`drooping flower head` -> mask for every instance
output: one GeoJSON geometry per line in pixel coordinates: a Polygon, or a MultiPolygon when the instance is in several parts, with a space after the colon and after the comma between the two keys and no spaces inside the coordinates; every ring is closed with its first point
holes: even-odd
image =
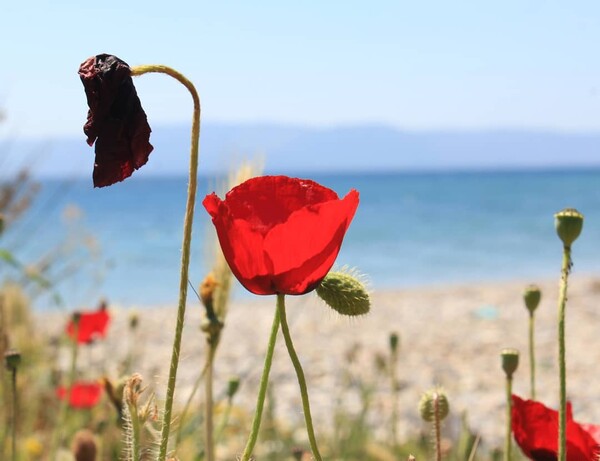
{"type": "MultiPolygon", "coordinates": [[[[93,381],[95,382],[75,382],[71,388],[69,402],[69,407],[81,409],[92,408],[99,402],[102,395],[103,387],[99,382],[93,381]]],[[[62,400],[66,399],[68,394],[68,388],[61,386],[56,389],[56,394],[59,399],[62,400]]]]}
{"type": "Polygon", "coordinates": [[[331,268],[339,251],[345,234],[359,204],[359,193],[353,189],[341,200],[334,191],[313,181],[282,176],[263,176],[251,179],[230,190],[223,201],[214,193],[205,197],[203,205],[211,216],[225,257],[233,273],[243,286],[253,293],[262,295],[279,294],[300,295],[315,289],[331,268]]]}
{"type": "Polygon", "coordinates": [[[149,141],[151,130],[133,84],[130,67],[123,61],[113,55],[101,54],[89,58],[80,65],[79,74],[85,90],[89,109],[84,129],[89,146],[95,144],[96,154],[93,175],[94,187],[104,187],[123,180],[146,163],[153,148],[149,141]]]}
{"type": "MultiPolygon", "coordinates": [[[[525,455],[535,461],[557,461],[558,441],[558,412],[549,408],[538,402],[531,400],[524,400],[513,394],[512,419],[512,429],[515,440],[525,455]]],[[[600,448],[598,437],[600,433],[600,427],[590,425],[578,424],[573,420],[571,406],[567,404],[567,425],[566,429],[567,445],[567,461],[589,461],[597,459],[600,448]]]]}
{"type": "Polygon", "coordinates": [[[74,340],[76,339],[79,344],[87,344],[97,339],[105,338],[110,320],[110,316],[105,303],[101,303],[97,311],[76,313],[67,324],[66,331],[70,338],[74,340]],[[74,337],[77,331],[77,338],[74,337]]]}

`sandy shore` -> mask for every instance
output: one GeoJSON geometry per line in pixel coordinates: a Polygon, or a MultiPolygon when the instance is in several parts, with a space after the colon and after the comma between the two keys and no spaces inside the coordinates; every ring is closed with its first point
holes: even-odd
{"type": "MultiPolygon", "coordinates": [[[[374,385],[373,421],[386,432],[390,413],[389,382],[375,367],[375,354],[387,354],[389,333],[396,330],[400,336],[399,376],[403,387],[400,396],[401,435],[413,434],[423,429],[416,408],[421,393],[435,385],[442,385],[447,392],[454,421],[446,425],[446,431],[452,431],[461,413],[467,410],[471,426],[481,434],[488,447],[501,443],[504,432],[504,376],[500,366],[500,350],[511,346],[521,351],[520,366],[515,377],[514,392],[526,398],[529,394],[529,367],[527,339],[527,312],[522,301],[522,289],[530,282],[538,283],[544,293],[537,313],[536,344],[538,372],[538,399],[555,408],[558,400],[556,321],[558,281],[524,281],[441,287],[425,287],[396,291],[374,292],[371,314],[357,319],[344,318],[333,312],[313,294],[288,300],[288,314],[293,336],[306,373],[317,430],[330,430],[333,410],[340,404],[351,410],[359,408],[358,390],[348,386],[348,373],[374,385]],[[348,355],[354,349],[355,361],[349,364],[348,355]]],[[[600,423],[600,405],[597,391],[600,380],[595,371],[600,360],[600,280],[575,274],[571,278],[567,323],[568,394],[572,400],[575,420],[600,423]]],[[[274,296],[232,301],[216,364],[216,391],[224,389],[230,376],[242,376],[242,385],[236,403],[252,411],[274,310],[274,296]]],[[[148,383],[154,383],[159,394],[164,391],[170,357],[176,307],[154,307],[129,306],[110,308],[114,319],[107,341],[94,347],[86,356],[116,378],[115,359],[125,357],[133,340],[128,331],[128,320],[132,307],[139,313],[140,325],[136,342],[140,347],[135,366],[148,383]]],[[[199,328],[203,310],[197,302],[188,306],[176,396],[181,403],[186,400],[201,370],[205,349],[204,338],[199,328]]],[[[303,423],[297,383],[281,337],[277,345],[271,376],[275,391],[278,416],[291,425],[303,423]]],[[[37,315],[38,320],[55,332],[60,330],[60,313],[37,315]]]]}

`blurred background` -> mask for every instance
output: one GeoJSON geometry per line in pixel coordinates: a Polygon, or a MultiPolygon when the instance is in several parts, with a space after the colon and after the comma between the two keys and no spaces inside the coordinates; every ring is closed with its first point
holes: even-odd
{"type": "MultiPolygon", "coordinates": [[[[556,274],[561,249],[554,235],[552,213],[571,205],[586,214],[585,236],[575,250],[575,270],[595,275],[600,269],[600,191],[600,96],[600,63],[595,57],[600,39],[600,5],[589,0],[568,5],[563,2],[508,1],[498,5],[473,2],[282,2],[119,2],[111,0],[95,3],[37,0],[2,4],[0,42],[4,44],[0,72],[0,176],[7,224],[0,244],[15,260],[9,276],[34,278],[36,307],[95,305],[100,296],[124,305],[173,303],[176,299],[192,101],[184,89],[165,76],[149,75],[134,79],[153,131],[150,142],[156,147],[147,165],[126,182],[95,191],[90,180],[94,156],[81,131],[88,107],[76,69],[88,56],[109,52],[133,65],[159,63],[175,67],[195,83],[201,95],[203,112],[199,200],[218,186],[220,178],[246,158],[264,165],[264,172],[311,177],[343,195],[352,187],[361,191],[361,204],[338,260],[368,274],[375,289],[499,280],[547,278],[556,274]]],[[[197,287],[207,269],[206,238],[213,238],[202,206],[198,205],[189,281],[197,287]]]]}

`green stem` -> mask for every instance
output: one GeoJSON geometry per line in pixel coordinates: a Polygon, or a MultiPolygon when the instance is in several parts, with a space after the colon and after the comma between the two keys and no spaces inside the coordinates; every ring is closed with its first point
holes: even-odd
{"type": "Polygon", "coordinates": [[[205,445],[206,461],[214,461],[214,445],[213,424],[214,426],[213,417],[213,373],[214,357],[216,349],[216,344],[211,343],[207,358],[205,382],[205,445]]]}
{"type": "Polygon", "coordinates": [[[268,382],[270,369],[271,367],[274,349],[280,324],[280,312],[278,308],[275,313],[268,344],[265,359],[263,371],[260,382],[256,408],[250,435],[240,461],[249,461],[256,443],[260,427],[264,405],[268,382]]]}
{"type": "Polygon", "coordinates": [[[164,461],[166,457],[171,425],[173,403],[181,344],[186,306],[190,252],[194,209],[197,185],[197,177],[201,110],[199,96],[193,84],[183,75],[170,67],[159,65],[145,65],[131,68],[132,75],[136,76],[148,73],[164,73],[174,78],[187,88],[193,98],[193,117],[192,121],[188,192],[184,222],[178,305],[176,328],[172,352],[166,396],[163,414],[163,420],[158,461],[164,461]]]}
{"type": "Polygon", "coordinates": [[[564,245],[561,273],[558,308],[558,326],[559,358],[560,389],[559,404],[559,433],[558,456],[558,461],[566,461],[566,359],[565,336],[565,310],[567,298],[568,277],[571,264],[571,248],[564,245]]]}
{"type": "Polygon", "coordinates": [[[535,348],[534,337],[535,317],[533,312],[530,312],[529,323],[529,345],[530,367],[530,377],[531,397],[532,401],[536,399],[535,382],[535,348]]]}
{"type": "Polygon", "coordinates": [[[308,394],[306,382],[302,367],[294,347],[290,333],[285,308],[285,294],[277,294],[277,307],[280,314],[282,331],[287,349],[291,360],[295,369],[300,389],[304,414],[308,436],[313,456],[316,461],[322,461],[320,453],[318,449],[313,427],[308,394]]]}
{"type": "Polygon", "coordinates": [[[53,430],[49,453],[50,453],[49,460],[54,461],[56,456],[56,453],[61,442],[62,436],[62,430],[66,423],[72,393],[72,389],[76,379],[76,373],[77,359],[79,348],[78,340],[79,334],[79,325],[78,320],[74,322],[74,328],[72,346],[71,365],[67,383],[66,384],[67,387],[66,398],[61,401],[55,428],[53,430]]]}
{"type": "Polygon", "coordinates": [[[506,409],[507,407],[506,416],[506,434],[504,456],[504,461],[510,461],[512,457],[512,394],[512,377],[507,377],[506,384],[506,409]]]}
{"type": "Polygon", "coordinates": [[[436,392],[434,400],[434,420],[433,425],[434,423],[435,443],[435,447],[436,461],[441,461],[442,457],[441,456],[441,423],[439,405],[439,396],[437,392],[436,392]]]}
{"type": "Polygon", "coordinates": [[[391,427],[391,445],[396,449],[398,444],[397,439],[398,413],[399,388],[397,377],[397,366],[396,368],[398,354],[395,349],[391,352],[390,371],[390,380],[392,396],[392,404],[391,427]]]}
{"type": "Polygon", "coordinates": [[[17,367],[12,368],[12,419],[12,461],[17,461],[17,451],[16,447],[17,433],[18,415],[17,400],[17,367]]]}

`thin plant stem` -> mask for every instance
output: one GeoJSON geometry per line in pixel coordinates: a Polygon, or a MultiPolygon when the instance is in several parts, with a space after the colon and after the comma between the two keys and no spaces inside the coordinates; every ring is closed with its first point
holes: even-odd
{"type": "Polygon", "coordinates": [[[205,383],[205,445],[206,461],[214,461],[214,433],[213,410],[213,381],[214,359],[216,348],[216,344],[211,343],[207,356],[205,383]]]}
{"type": "Polygon", "coordinates": [[[571,250],[569,246],[564,246],[561,273],[561,279],[559,292],[558,311],[558,327],[559,359],[560,390],[559,401],[559,426],[558,461],[566,461],[566,359],[565,336],[565,312],[567,297],[568,280],[571,264],[571,250]]]}
{"type": "Polygon", "coordinates": [[[191,404],[205,376],[206,370],[204,368],[196,380],[189,396],[184,407],[183,408],[179,417],[179,422],[177,432],[176,441],[176,445],[179,444],[183,436],[184,423],[187,418],[187,415],[191,406],[191,404]]]}
{"type": "Polygon", "coordinates": [[[392,404],[391,427],[391,441],[392,447],[397,448],[398,444],[397,434],[398,420],[398,410],[399,390],[397,374],[397,365],[398,355],[396,350],[392,350],[390,358],[390,380],[392,396],[392,404]]]}
{"type": "Polygon", "coordinates": [[[251,457],[257,440],[261,422],[264,405],[273,355],[280,324],[280,310],[276,309],[267,348],[263,370],[260,382],[256,408],[249,437],[246,446],[242,455],[239,461],[249,461],[251,457]]]}
{"type": "Polygon", "coordinates": [[[317,444],[313,426],[306,381],[302,367],[294,347],[290,333],[285,308],[285,294],[277,294],[277,307],[280,314],[282,331],[287,349],[291,360],[295,369],[300,389],[308,437],[313,455],[316,461],[322,461],[322,459],[317,444]]]}
{"type": "Polygon", "coordinates": [[[66,382],[67,390],[65,398],[61,401],[58,414],[58,418],[54,429],[52,435],[49,453],[50,453],[49,460],[54,461],[55,459],[57,450],[62,440],[62,430],[66,423],[70,403],[72,394],[72,389],[76,379],[77,365],[77,360],[79,349],[78,339],[79,337],[79,321],[77,318],[74,322],[72,345],[72,349],[70,369],[67,384],[66,382]]]}
{"type": "Polygon", "coordinates": [[[161,73],[169,75],[185,86],[191,94],[193,101],[193,110],[189,172],[189,178],[185,216],[184,221],[179,291],[179,297],[176,326],[169,372],[166,397],[164,406],[161,439],[158,457],[158,461],[165,461],[169,439],[174,395],[184,322],[186,306],[188,281],[188,274],[192,233],[193,218],[196,194],[200,128],[200,119],[201,109],[199,96],[193,84],[187,78],[177,71],[169,67],[160,65],[144,65],[131,68],[132,75],[137,76],[147,73],[161,73]]]}
{"type": "Polygon", "coordinates": [[[441,461],[441,425],[439,403],[439,396],[436,392],[433,402],[434,406],[434,418],[433,425],[434,423],[435,443],[435,447],[436,461],[441,461]]]}
{"type": "Polygon", "coordinates": [[[507,376],[506,381],[506,436],[505,440],[504,461],[510,461],[512,458],[512,405],[512,377],[507,376]]]}
{"type": "Polygon", "coordinates": [[[535,321],[535,317],[534,312],[530,312],[529,321],[529,345],[530,367],[530,377],[531,397],[532,401],[536,399],[535,383],[535,348],[534,337],[535,321]]]}
{"type": "Polygon", "coordinates": [[[17,377],[17,367],[13,367],[12,370],[12,419],[12,461],[17,461],[17,451],[16,446],[17,436],[18,414],[17,377]]]}

